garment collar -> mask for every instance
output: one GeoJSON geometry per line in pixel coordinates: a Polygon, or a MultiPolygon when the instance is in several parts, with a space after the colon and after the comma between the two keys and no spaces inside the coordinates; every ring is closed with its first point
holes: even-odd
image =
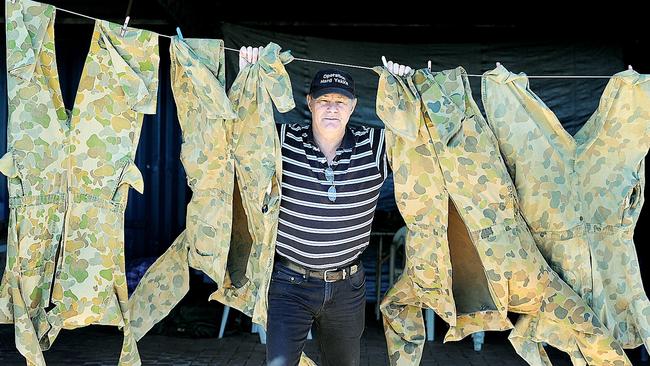
{"type": "MultiPolygon", "coordinates": [[[[336,150],[349,149],[353,149],[357,141],[357,137],[356,135],[350,126],[346,126],[345,132],[342,143],[336,150]]],[[[314,147],[318,147],[314,138],[313,129],[311,123],[305,127],[305,141],[311,143],[314,147]]]]}

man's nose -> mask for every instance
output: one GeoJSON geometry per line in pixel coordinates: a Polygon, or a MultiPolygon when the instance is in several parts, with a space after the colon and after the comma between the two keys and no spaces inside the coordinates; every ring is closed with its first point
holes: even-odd
{"type": "Polygon", "coordinates": [[[339,111],[337,104],[335,102],[331,102],[326,104],[326,110],[329,112],[333,112],[331,111],[338,113],[338,109],[339,111]]]}

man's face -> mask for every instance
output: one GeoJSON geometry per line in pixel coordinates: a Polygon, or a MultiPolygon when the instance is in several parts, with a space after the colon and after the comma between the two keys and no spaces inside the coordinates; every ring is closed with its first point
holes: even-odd
{"type": "Polygon", "coordinates": [[[312,124],[313,128],[324,134],[337,134],[344,130],[357,103],[357,99],[351,99],[341,94],[333,93],[329,93],[314,99],[309,95],[307,97],[308,106],[312,114],[312,124]]]}

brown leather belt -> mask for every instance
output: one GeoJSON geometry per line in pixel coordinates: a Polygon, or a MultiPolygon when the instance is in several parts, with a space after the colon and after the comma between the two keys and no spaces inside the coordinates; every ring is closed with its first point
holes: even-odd
{"type": "Polygon", "coordinates": [[[341,280],[353,275],[359,271],[360,265],[358,260],[354,262],[354,263],[342,268],[329,269],[325,270],[314,270],[303,267],[293,262],[286,258],[276,254],[275,261],[280,263],[292,270],[306,276],[323,280],[326,282],[333,282],[341,280]]]}

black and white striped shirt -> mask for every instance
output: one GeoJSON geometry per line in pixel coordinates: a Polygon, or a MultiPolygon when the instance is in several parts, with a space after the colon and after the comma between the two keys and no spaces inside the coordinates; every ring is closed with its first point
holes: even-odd
{"type": "Polygon", "coordinates": [[[384,130],[365,127],[348,127],[332,164],[336,194],[335,202],[329,201],[327,192],[331,185],[325,177],[324,170],[329,166],[326,158],[314,141],[311,125],[285,124],[280,127],[283,165],[282,180],[282,196],[276,246],[276,253],[294,262],[308,268],[319,270],[341,267],[357,259],[369,243],[372,222],[381,187],[387,174],[384,134],[384,130]]]}

